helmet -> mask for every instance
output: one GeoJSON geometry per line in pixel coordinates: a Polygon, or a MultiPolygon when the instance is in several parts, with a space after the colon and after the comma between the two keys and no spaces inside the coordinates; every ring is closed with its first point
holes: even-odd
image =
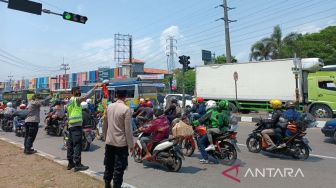
{"type": "Polygon", "coordinates": [[[159,109],[154,109],[154,113],[155,117],[159,117],[159,116],[163,115],[164,112],[163,111],[161,108],[157,108],[159,109]]]}
{"type": "Polygon", "coordinates": [[[198,103],[203,103],[204,102],[204,98],[200,97],[198,97],[197,100],[198,103]]]}
{"type": "Polygon", "coordinates": [[[296,104],[294,101],[287,101],[286,104],[286,108],[295,108],[296,104]]]}
{"type": "Polygon", "coordinates": [[[7,107],[13,107],[13,106],[12,102],[8,102],[7,105],[7,107]]]}
{"type": "Polygon", "coordinates": [[[26,109],[26,105],[24,104],[22,104],[18,107],[21,109],[26,109]]]}
{"type": "Polygon", "coordinates": [[[218,108],[221,110],[227,110],[229,105],[229,104],[228,100],[221,100],[218,104],[218,108]]]}
{"type": "Polygon", "coordinates": [[[92,99],[88,99],[87,98],[86,103],[91,104],[92,104],[92,99]]]}
{"type": "Polygon", "coordinates": [[[151,107],[149,108],[153,107],[153,105],[151,101],[147,101],[145,104],[145,107],[151,107]]]}
{"type": "Polygon", "coordinates": [[[82,109],[87,109],[88,107],[88,103],[86,102],[81,102],[81,104],[80,104],[82,109]]]}
{"type": "Polygon", "coordinates": [[[178,101],[175,97],[171,99],[171,103],[177,104],[178,102],[178,101]]]}
{"type": "Polygon", "coordinates": [[[270,102],[271,107],[274,109],[278,109],[282,107],[282,101],[281,101],[277,99],[272,99],[270,102]]]}
{"type": "Polygon", "coordinates": [[[140,104],[145,102],[145,99],[144,98],[140,98],[139,100],[140,104]]]}
{"type": "Polygon", "coordinates": [[[217,107],[215,106],[217,106],[215,101],[211,100],[209,101],[207,101],[206,104],[206,110],[212,109],[217,107]]]}
{"type": "Polygon", "coordinates": [[[192,103],[195,104],[197,103],[197,98],[192,98],[192,103]]]}

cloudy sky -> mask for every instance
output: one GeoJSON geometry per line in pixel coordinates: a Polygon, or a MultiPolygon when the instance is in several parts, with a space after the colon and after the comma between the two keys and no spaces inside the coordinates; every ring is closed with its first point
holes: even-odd
{"type": "MultiPolygon", "coordinates": [[[[85,25],[64,20],[59,16],[44,14],[40,16],[8,9],[6,4],[0,2],[0,80],[8,79],[10,74],[17,78],[39,76],[49,76],[62,73],[59,69],[64,57],[65,62],[70,64],[71,72],[87,71],[106,66],[115,67],[114,54],[114,33],[129,34],[133,36],[134,58],[145,60],[146,67],[161,68],[166,69],[166,41],[169,36],[174,36],[177,41],[177,55],[190,55],[192,65],[202,65],[201,54],[202,49],[210,50],[217,55],[225,54],[224,31],[223,20],[215,21],[223,16],[223,8],[214,8],[223,2],[219,0],[101,0],[97,1],[83,0],[72,1],[66,0],[35,0],[42,3],[44,8],[57,12],[69,11],[87,16],[88,20],[85,25]]],[[[236,8],[229,12],[230,19],[238,21],[230,24],[232,55],[236,56],[241,63],[248,60],[251,44],[260,39],[270,35],[274,26],[279,24],[285,34],[292,32],[308,33],[315,32],[330,25],[336,25],[336,0],[228,0],[229,6],[236,8]]]]}

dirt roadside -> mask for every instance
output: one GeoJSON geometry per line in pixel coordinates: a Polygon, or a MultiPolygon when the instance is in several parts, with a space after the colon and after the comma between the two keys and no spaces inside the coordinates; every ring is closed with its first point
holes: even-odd
{"type": "Polygon", "coordinates": [[[101,181],[81,173],[66,170],[66,168],[50,160],[37,155],[25,155],[21,149],[11,144],[4,141],[0,140],[0,188],[69,188],[99,188],[104,187],[104,183],[101,181]]]}

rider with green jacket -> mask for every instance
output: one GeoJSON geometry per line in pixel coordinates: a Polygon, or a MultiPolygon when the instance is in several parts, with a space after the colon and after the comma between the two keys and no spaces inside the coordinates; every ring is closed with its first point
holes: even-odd
{"type": "Polygon", "coordinates": [[[218,103],[218,106],[215,101],[208,101],[206,105],[206,107],[207,113],[198,120],[193,122],[194,125],[204,124],[207,128],[207,134],[200,138],[199,145],[200,143],[200,151],[202,155],[203,159],[199,161],[202,163],[208,163],[208,156],[206,152],[206,151],[213,150],[216,148],[213,144],[212,134],[219,134],[228,130],[229,123],[230,117],[230,113],[228,110],[228,102],[227,100],[223,100],[218,103]],[[204,146],[206,141],[209,141],[210,145],[206,148],[204,150],[204,146]]]}

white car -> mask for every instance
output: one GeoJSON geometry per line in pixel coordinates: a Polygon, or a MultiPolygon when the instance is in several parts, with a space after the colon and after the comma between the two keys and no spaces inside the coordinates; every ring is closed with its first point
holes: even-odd
{"type": "MultiPolygon", "coordinates": [[[[178,101],[179,104],[182,108],[182,98],[183,94],[167,94],[164,99],[163,107],[166,108],[166,103],[169,98],[175,97],[178,101]]],[[[192,96],[186,94],[185,96],[186,102],[186,107],[190,106],[189,107],[191,108],[193,106],[192,101],[192,96]]]]}

